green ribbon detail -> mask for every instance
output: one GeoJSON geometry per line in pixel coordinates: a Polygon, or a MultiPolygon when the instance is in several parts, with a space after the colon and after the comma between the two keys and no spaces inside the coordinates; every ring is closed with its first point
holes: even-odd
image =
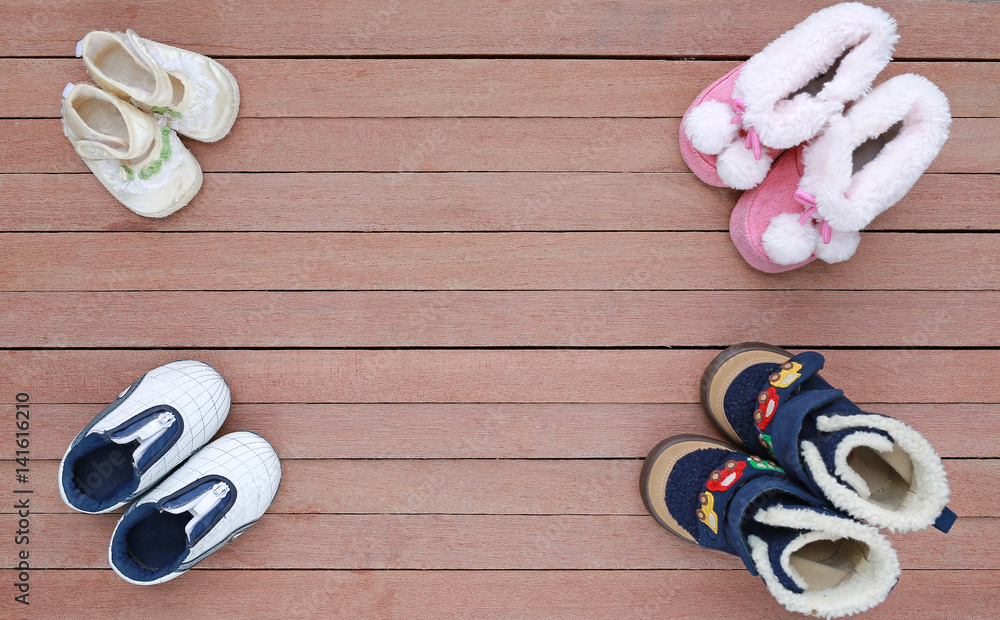
{"type": "MultiPolygon", "coordinates": [[[[171,129],[164,125],[161,129],[162,140],[160,154],[158,159],[150,163],[147,167],[140,170],[139,175],[141,179],[148,179],[162,169],[163,163],[169,160],[172,155],[172,151],[170,143],[171,129]]],[[[129,175],[129,181],[134,178],[132,171],[126,167],[129,175]]]]}
{"type": "Polygon", "coordinates": [[[180,119],[184,116],[181,113],[165,107],[155,106],[151,108],[152,113],[168,116],[175,119],[180,119]]]}

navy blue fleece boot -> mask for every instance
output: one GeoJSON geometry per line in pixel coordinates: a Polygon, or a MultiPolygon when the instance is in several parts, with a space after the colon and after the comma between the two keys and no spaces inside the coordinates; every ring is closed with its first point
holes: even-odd
{"type": "Polygon", "coordinates": [[[662,441],[647,456],[640,479],[640,491],[649,513],[667,530],[686,541],[740,557],[751,574],[761,576],[773,597],[790,611],[831,618],[862,612],[880,604],[896,584],[901,569],[894,549],[878,531],[832,510],[825,501],[811,494],[774,463],[707,437],[684,435],[662,441]]]}
{"type": "Polygon", "coordinates": [[[750,453],[773,459],[814,494],[826,498],[835,508],[878,527],[901,532],[923,529],[931,525],[948,532],[956,517],[946,506],[950,493],[942,461],[926,439],[911,427],[891,417],[863,411],[818,374],[824,363],[823,356],[815,352],[793,353],[762,343],[745,343],[728,348],[713,361],[702,378],[702,402],[709,416],[729,438],[742,444],[750,453]]]}

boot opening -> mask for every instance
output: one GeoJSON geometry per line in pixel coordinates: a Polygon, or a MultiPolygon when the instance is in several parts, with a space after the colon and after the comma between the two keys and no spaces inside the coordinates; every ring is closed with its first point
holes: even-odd
{"type": "Polygon", "coordinates": [[[129,556],[138,566],[147,571],[157,571],[173,566],[186,550],[187,542],[186,525],[194,516],[189,512],[175,514],[168,512],[153,512],[133,525],[126,535],[126,549],[129,556]]]}
{"type": "Polygon", "coordinates": [[[867,563],[869,548],[862,542],[850,539],[820,540],[807,544],[789,555],[789,563],[806,584],[805,591],[819,591],[834,588],[847,581],[863,570],[867,563]]]}
{"type": "Polygon", "coordinates": [[[894,445],[892,452],[879,452],[869,447],[860,446],[852,450],[847,459],[847,463],[866,483],[870,492],[867,500],[889,510],[898,510],[904,505],[909,494],[913,493],[913,464],[909,456],[898,445],[894,445]]]}
{"type": "Polygon", "coordinates": [[[878,136],[871,138],[860,145],[853,151],[853,169],[852,174],[856,174],[866,165],[875,159],[886,145],[897,137],[902,128],[902,120],[893,125],[885,132],[878,136]]]}
{"type": "Polygon", "coordinates": [[[842,62],[847,55],[854,50],[854,46],[848,48],[839,56],[834,61],[829,68],[808,82],[801,88],[789,94],[785,99],[792,99],[798,95],[804,93],[813,96],[817,95],[825,86],[829,82],[834,78],[842,62]]]}
{"type": "Polygon", "coordinates": [[[72,482],[78,492],[96,502],[102,503],[120,493],[122,487],[134,482],[133,453],[139,442],[122,445],[109,442],[80,457],[72,467],[72,482]]]}

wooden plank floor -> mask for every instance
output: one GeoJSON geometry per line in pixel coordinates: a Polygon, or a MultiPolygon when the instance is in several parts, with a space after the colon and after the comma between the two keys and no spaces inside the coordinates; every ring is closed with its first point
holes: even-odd
{"type": "Polygon", "coordinates": [[[0,32],[0,398],[8,415],[0,450],[0,617],[366,618],[773,618],[787,615],[736,559],[681,544],[646,516],[636,488],[642,457],[656,441],[676,433],[716,434],[697,406],[699,374],[717,351],[739,340],[767,340],[793,349],[818,348],[829,358],[826,375],[858,401],[908,422],[926,435],[945,458],[959,520],[952,532],[891,535],[905,571],[887,602],[864,618],[996,618],[1000,612],[1000,557],[989,549],[1000,537],[1000,512],[987,481],[1000,477],[1000,383],[1000,224],[1000,2],[892,0],[881,3],[900,22],[897,58],[879,79],[906,72],[926,74],[947,92],[955,118],[952,136],[933,166],[904,200],[873,223],[853,261],[770,276],[749,269],[728,240],[728,217],[739,193],[704,186],[686,170],[675,142],[680,116],[698,91],[828,1],[680,0],[589,2],[582,0],[307,0],[286,4],[227,0],[50,3],[8,0],[0,32]],[[106,549],[117,515],[81,516],[62,504],[54,480],[59,458],[77,431],[141,371],[187,356],[219,367],[233,388],[234,407],[223,431],[246,429],[268,436],[283,459],[284,483],[268,515],[246,535],[177,581],[140,590],[108,570],[106,549]],[[231,135],[215,145],[188,143],[206,171],[203,190],[188,207],[164,220],[141,219],[116,203],[88,172],[60,132],[58,94],[66,82],[87,80],[72,47],[88,30],[132,27],[139,35],[219,57],[241,83],[242,111],[231,135]],[[31,487],[29,607],[14,602],[17,554],[14,490],[31,487]],[[13,410],[17,393],[31,395],[30,483],[15,482],[13,410]]]}

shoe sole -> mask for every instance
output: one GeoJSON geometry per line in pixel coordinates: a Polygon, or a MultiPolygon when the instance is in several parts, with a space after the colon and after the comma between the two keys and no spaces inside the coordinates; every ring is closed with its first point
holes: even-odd
{"type": "Polygon", "coordinates": [[[701,403],[707,415],[723,433],[726,437],[740,445],[744,445],[729,422],[724,411],[724,397],[733,380],[742,372],[751,366],[761,363],[783,363],[793,356],[791,352],[769,344],[757,342],[746,342],[729,347],[718,355],[709,365],[703,374],[700,385],[701,403]]]}
{"type": "Polygon", "coordinates": [[[682,540],[697,545],[697,541],[673,518],[667,507],[665,498],[666,482],[674,466],[680,458],[697,450],[708,448],[721,448],[730,451],[739,451],[731,445],[716,439],[692,434],[672,436],[660,442],[650,451],[645,460],[640,475],[640,493],[645,507],[650,514],[662,527],[682,540]]]}

